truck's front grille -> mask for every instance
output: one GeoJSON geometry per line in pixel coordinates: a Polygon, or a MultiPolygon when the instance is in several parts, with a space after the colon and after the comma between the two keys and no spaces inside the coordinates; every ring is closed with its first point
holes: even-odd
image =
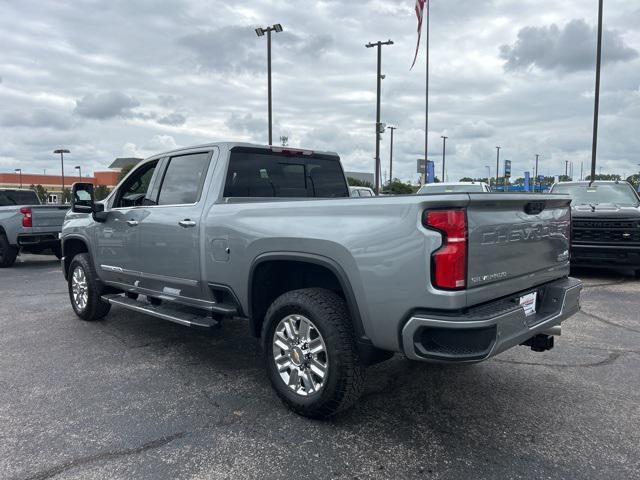
{"type": "Polygon", "coordinates": [[[615,244],[640,244],[640,219],[636,218],[630,219],[609,219],[605,218],[591,219],[578,219],[574,218],[572,222],[572,239],[574,243],[615,244]]]}

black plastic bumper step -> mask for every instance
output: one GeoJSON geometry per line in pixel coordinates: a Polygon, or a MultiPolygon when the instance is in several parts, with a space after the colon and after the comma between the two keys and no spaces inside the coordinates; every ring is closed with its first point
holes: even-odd
{"type": "Polygon", "coordinates": [[[119,294],[112,294],[108,295],[103,295],[101,298],[109,303],[123,307],[130,310],[150,315],[159,318],[183,325],[192,327],[209,328],[219,326],[221,322],[207,315],[210,313],[202,309],[203,314],[193,313],[196,309],[173,304],[171,305],[164,304],[158,305],[153,305],[147,302],[131,299],[119,294]]]}

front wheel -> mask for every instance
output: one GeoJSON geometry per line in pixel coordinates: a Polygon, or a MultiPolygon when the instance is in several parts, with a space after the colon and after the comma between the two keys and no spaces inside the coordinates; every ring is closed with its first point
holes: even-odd
{"type": "Polygon", "coordinates": [[[70,300],[73,308],[77,316],[86,321],[91,321],[98,320],[107,315],[110,310],[111,305],[100,298],[101,294],[100,283],[89,257],[87,253],[82,253],[75,256],[71,262],[69,269],[68,280],[68,288],[70,300]]]}
{"type": "Polygon", "coordinates": [[[352,406],[360,397],[364,384],[365,368],[360,362],[353,331],[344,299],[331,291],[315,288],[287,292],[276,299],[267,311],[263,328],[264,354],[270,381],[280,397],[293,411],[310,418],[328,418],[352,406]]]}

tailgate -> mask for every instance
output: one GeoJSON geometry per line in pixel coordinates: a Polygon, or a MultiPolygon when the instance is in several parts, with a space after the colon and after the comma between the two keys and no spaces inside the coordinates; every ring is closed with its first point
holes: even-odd
{"type": "Polygon", "coordinates": [[[60,230],[64,221],[65,216],[69,208],[68,206],[60,206],[53,205],[49,206],[34,206],[30,207],[32,211],[33,227],[41,230],[48,229],[55,231],[60,230]]]}
{"type": "Polygon", "coordinates": [[[471,194],[467,211],[469,243],[467,284],[470,289],[492,284],[501,284],[505,287],[516,278],[526,278],[528,284],[532,286],[548,281],[553,277],[561,277],[567,274],[569,259],[569,245],[571,214],[569,197],[565,195],[511,194],[499,194],[483,195],[471,194]]]}

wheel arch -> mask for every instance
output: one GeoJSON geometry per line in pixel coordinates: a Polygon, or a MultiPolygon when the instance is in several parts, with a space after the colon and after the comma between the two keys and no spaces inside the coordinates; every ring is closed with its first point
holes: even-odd
{"type": "MultiPolygon", "coordinates": [[[[261,274],[266,267],[277,265],[279,271],[283,270],[290,272],[294,269],[303,269],[307,267],[315,273],[328,272],[335,281],[340,293],[345,299],[356,337],[365,342],[370,342],[365,333],[360,311],[350,282],[344,270],[332,259],[319,255],[295,252],[273,252],[260,255],[255,259],[250,268],[248,288],[248,315],[252,333],[256,338],[260,336],[264,315],[271,302],[282,293],[296,288],[287,288],[296,284],[283,285],[284,291],[276,288],[265,296],[260,296],[256,284],[261,278],[261,274]],[[269,305],[261,304],[260,299],[269,305]]],[[[312,286],[321,287],[325,285],[298,285],[297,288],[305,288],[312,286]]]]}
{"type": "Polygon", "coordinates": [[[63,264],[63,272],[66,280],[68,277],[68,272],[72,259],[77,255],[81,253],[88,253],[91,261],[92,258],[90,249],[87,240],[83,237],[75,235],[67,236],[62,239],[61,243],[63,258],[62,260],[63,264]]]}

